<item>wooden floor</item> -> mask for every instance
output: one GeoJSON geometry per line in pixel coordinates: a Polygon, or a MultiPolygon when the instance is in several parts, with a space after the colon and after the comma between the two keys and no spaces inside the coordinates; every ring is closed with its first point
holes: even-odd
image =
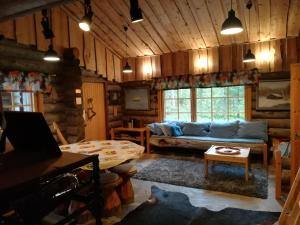
{"type": "MultiPolygon", "coordinates": [[[[150,190],[152,185],[155,185],[165,190],[172,191],[181,192],[189,196],[191,202],[194,206],[201,207],[206,207],[211,210],[220,210],[227,207],[231,207],[247,209],[253,210],[268,211],[272,211],[276,212],[281,211],[281,207],[279,203],[275,200],[275,196],[274,171],[271,165],[269,168],[269,176],[268,199],[262,199],[243,196],[225,193],[192,188],[184,187],[147,181],[132,179],[133,186],[135,191],[135,202],[127,206],[123,207],[123,214],[119,217],[115,217],[107,219],[104,219],[104,225],[112,224],[116,221],[118,221],[123,217],[129,212],[133,210],[143,202],[147,200],[150,195],[150,190]]],[[[147,155],[145,154],[139,161],[139,170],[148,165],[154,160],[161,156],[157,154],[153,154],[147,155]]],[[[179,157],[177,156],[173,156],[174,158],[179,157]]]]}

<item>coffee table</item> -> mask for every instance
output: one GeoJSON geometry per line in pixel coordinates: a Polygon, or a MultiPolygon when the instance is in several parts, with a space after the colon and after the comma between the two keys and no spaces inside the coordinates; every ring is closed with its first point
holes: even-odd
{"type": "Polygon", "coordinates": [[[245,165],[245,180],[248,181],[248,172],[250,164],[249,162],[249,158],[250,148],[234,147],[240,149],[240,153],[238,154],[230,154],[232,155],[226,154],[221,154],[216,151],[216,148],[223,147],[221,146],[215,146],[213,145],[206,151],[204,155],[205,167],[205,176],[207,179],[208,175],[208,165],[209,161],[220,161],[225,162],[240,163],[245,165]]]}

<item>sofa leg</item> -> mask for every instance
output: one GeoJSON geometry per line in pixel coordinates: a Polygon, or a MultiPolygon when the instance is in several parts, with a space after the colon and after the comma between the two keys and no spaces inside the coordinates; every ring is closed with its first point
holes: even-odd
{"type": "Polygon", "coordinates": [[[268,148],[267,144],[264,144],[263,151],[263,163],[265,168],[268,168],[268,148]]]}

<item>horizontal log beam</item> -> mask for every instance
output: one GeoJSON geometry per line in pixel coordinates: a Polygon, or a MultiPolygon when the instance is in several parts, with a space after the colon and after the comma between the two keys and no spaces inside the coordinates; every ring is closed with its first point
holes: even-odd
{"type": "Polygon", "coordinates": [[[280,128],[270,128],[268,131],[269,136],[273,137],[284,138],[289,138],[290,136],[290,129],[280,128]]]}
{"type": "Polygon", "coordinates": [[[252,113],[252,118],[255,119],[285,119],[290,118],[290,112],[288,111],[257,111],[253,110],[252,113]]]}
{"type": "Polygon", "coordinates": [[[268,125],[269,128],[290,128],[290,119],[258,119],[256,120],[262,121],[266,121],[268,125]]]}

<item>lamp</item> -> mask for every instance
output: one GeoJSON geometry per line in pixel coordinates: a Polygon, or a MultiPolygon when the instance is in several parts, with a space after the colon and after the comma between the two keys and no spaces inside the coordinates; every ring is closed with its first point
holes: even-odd
{"type": "Polygon", "coordinates": [[[137,23],[143,21],[143,17],[142,13],[141,8],[139,8],[138,0],[130,0],[130,11],[131,19],[132,23],[137,23]]]}
{"type": "Polygon", "coordinates": [[[54,45],[50,44],[47,51],[44,56],[43,58],[45,61],[49,61],[54,62],[60,61],[60,58],[56,52],[53,48],[53,46],[54,45]]]}
{"type": "Polygon", "coordinates": [[[91,26],[93,13],[91,8],[91,4],[90,0],[85,0],[84,3],[84,8],[85,14],[81,20],[80,20],[79,25],[80,29],[83,29],[81,30],[88,32],[86,31],[90,31],[90,28],[91,26]]]}
{"type": "MultiPolygon", "coordinates": [[[[132,73],[132,69],[128,62],[127,58],[126,61],[126,63],[124,67],[123,68],[123,73],[132,73]]],[[[127,33],[128,27],[124,26],[124,28],[126,39],[126,57],[128,57],[127,50],[128,47],[127,42],[127,33]]]]}
{"type": "MultiPolygon", "coordinates": [[[[255,60],[255,55],[252,53],[250,48],[248,48],[247,52],[244,56],[243,61],[245,63],[254,62],[255,60]]],[[[248,42],[250,42],[250,27],[251,29],[250,23],[251,19],[250,21],[250,10],[252,6],[252,4],[251,0],[249,0],[246,6],[249,11],[249,29],[248,42]]]]}
{"type": "Polygon", "coordinates": [[[231,9],[228,13],[228,18],[223,22],[221,32],[222,35],[230,35],[239,33],[243,31],[243,29],[241,21],[235,16],[235,12],[232,8],[232,0],[231,1],[231,9]]]}

